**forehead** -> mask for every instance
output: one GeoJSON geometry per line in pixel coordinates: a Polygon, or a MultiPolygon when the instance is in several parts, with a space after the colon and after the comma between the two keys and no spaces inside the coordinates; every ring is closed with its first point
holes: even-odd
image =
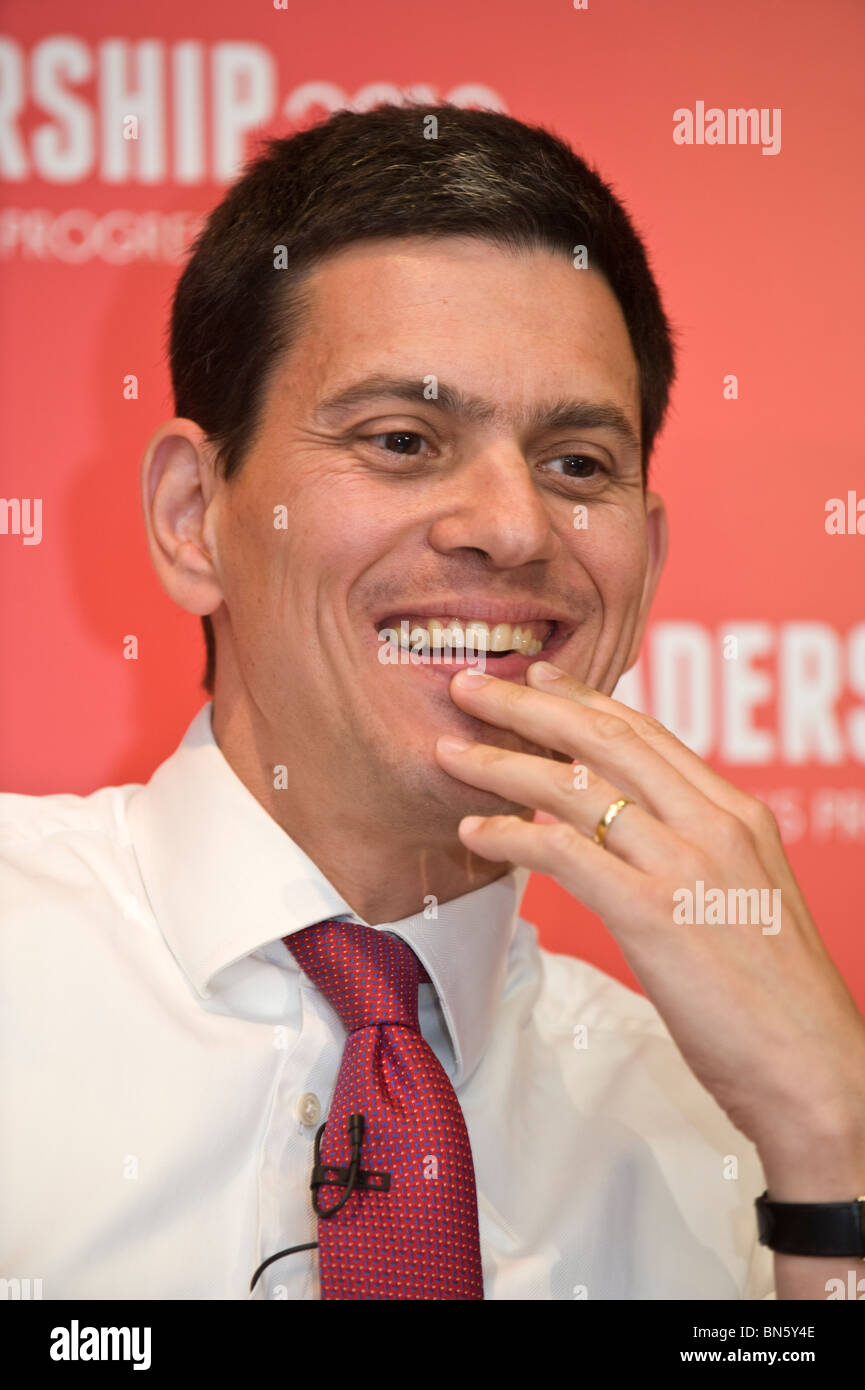
{"type": "Polygon", "coordinates": [[[361,241],[329,256],[304,278],[306,312],[289,356],[291,390],[319,399],[370,373],[439,376],[456,382],[466,391],[489,401],[495,415],[511,406],[523,415],[535,401],[565,394],[616,401],[639,425],[639,374],[623,313],[605,278],[593,269],[577,269],[569,257],[546,249],[515,252],[469,237],[416,237],[361,241]]]}

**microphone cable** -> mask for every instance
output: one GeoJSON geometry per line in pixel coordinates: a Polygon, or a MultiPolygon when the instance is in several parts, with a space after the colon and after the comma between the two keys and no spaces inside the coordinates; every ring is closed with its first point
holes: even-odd
{"type": "MultiPolygon", "coordinates": [[[[310,1185],[313,1192],[313,1207],[318,1217],[325,1219],[331,1218],[346,1205],[360,1176],[361,1148],[365,1131],[365,1117],[361,1114],[351,1114],[348,1121],[348,1129],[351,1154],[345,1180],[326,1179],[323,1175],[327,1169],[321,1165],[320,1156],[321,1139],[326,1125],[326,1120],[319,1128],[315,1137],[313,1174],[310,1185]],[[322,1209],[319,1204],[318,1188],[322,1185],[345,1186],[345,1191],[339,1201],[332,1208],[322,1209]]],[[[267,1258],[258,1268],[251,1279],[250,1294],[263,1271],[274,1262],[288,1255],[318,1248],[318,1242],[314,1241],[285,1249],[267,1258]]],[[[378,1185],[381,1191],[389,1188],[389,1177],[386,1183],[378,1185]]],[[[383,1173],[363,1176],[386,1177],[383,1173]]]]}
{"type": "Polygon", "coordinates": [[[255,1273],[250,1284],[250,1292],[254,1290],[255,1285],[263,1271],[271,1264],[283,1257],[291,1254],[318,1248],[318,1241],[305,1244],[303,1244],[280,1251],[270,1257],[263,1262],[255,1273]]]}

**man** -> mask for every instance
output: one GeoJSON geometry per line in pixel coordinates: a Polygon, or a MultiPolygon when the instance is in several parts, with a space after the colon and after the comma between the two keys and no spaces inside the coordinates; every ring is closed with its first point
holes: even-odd
{"type": "Polygon", "coordinates": [[[424,1299],[820,1298],[852,1262],[865,1177],[865,1025],[817,935],[766,808],[724,781],[662,728],[610,698],[637,656],[665,554],[665,509],[645,478],[673,378],[672,336],[641,244],[623,209],[598,176],[552,135],[501,115],[443,107],[348,112],[264,150],[213,213],[177,286],[170,339],[176,415],[152,435],[141,474],[152,563],[170,597],[205,620],[210,701],[150,782],[77,796],[5,797],[6,969],[4,1110],[18,1121],[5,1141],[6,1277],[42,1277],[45,1297],[424,1299]],[[647,992],[642,998],[578,959],[547,954],[517,910],[529,870],[548,874],[602,917],[647,992]],[[681,893],[698,885],[738,901],[781,892],[777,923],[690,926],[675,915],[681,893]],[[771,1247],[759,1242],[755,1201],[766,1188],[771,1247]]]}

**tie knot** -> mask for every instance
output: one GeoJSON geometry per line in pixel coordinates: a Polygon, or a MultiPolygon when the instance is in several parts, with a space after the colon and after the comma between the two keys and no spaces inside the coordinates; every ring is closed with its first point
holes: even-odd
{"type": "Polygon", "coordinates": [[[285,944],[300,966],[337,1012],[349,1033],[368,1026],[390,1023],[418,1030],[418,986],[420,979],[429,979],[420,962],[406,943],[396,936],[360,924],[328,919],[284,938],[285,944]]]}

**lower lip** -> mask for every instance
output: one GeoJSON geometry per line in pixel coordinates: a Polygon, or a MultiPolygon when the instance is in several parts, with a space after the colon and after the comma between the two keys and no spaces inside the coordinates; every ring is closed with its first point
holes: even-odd
{"type": "MultiPolygon", "coordinates": [[[[387,667],[426,672],[443,679],[449,679],[460,670],[482,670],[476,655],[467,659],[457,651],[446,649],[441,653],[424,660],[413,660],[411,651],[400,649],[392,662],[382,663],[387,667]]],[[[556,632],[546,647],[531,657],[514,652],[500,657],[485,655],[483,673],[514,681],[524,679],[526,670],[535,662],[545,660],[554,661],[556,653],[566,640],[556,632]]],[[[377,641],[379,649],[383,645],[377,641]]]]}

